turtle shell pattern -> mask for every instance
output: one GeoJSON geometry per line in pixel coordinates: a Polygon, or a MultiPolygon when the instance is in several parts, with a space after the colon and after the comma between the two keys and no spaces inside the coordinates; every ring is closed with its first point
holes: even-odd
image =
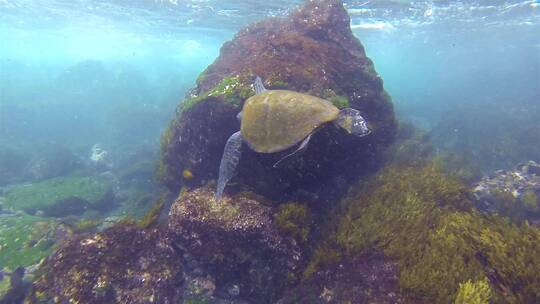
{"type": "Polygon", "coordinates": [[[244,104],[241,125],[241,133],[250,148],[260,153],[272,153],[282,151],[300,142],[322,124],[335,120],[338,116],[340,110],[330,102],[321,98],[297,92],[285,90],[268,90],[249,98],[244,104]]]}

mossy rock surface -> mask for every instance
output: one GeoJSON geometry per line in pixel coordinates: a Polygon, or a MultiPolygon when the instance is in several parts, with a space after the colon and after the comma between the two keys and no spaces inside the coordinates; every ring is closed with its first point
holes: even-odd
{"type": "MultiPolygon", "coordinates": [[[[349,195],[345,202],[347,211],[336,219],[337,229],[335,234],[329,232],[328,241],[339,252],[344,252],[344,258],[354,257],[376,250],[381,250],[387,258],[397,263],[399,270],[399,286],[404,295],[415,301],[435,303],[452,303],[456,298],[461,283],[469,281],[475,282],[487,279],[493,292],[492,303],[537,303],[540,299],[540,229],[527,224],[517,225],[499,216],[482,214],[472,207],[468,188],[456,178],[447,176],[434,164],[413,167],[391,166],[349,195]]],[[[325,260],[320,258],[312,263],[324,265],[325,260]]],[[[318,268],[310,264],[311,273],[316,273],[318,268]]]]}
{"type": "Polygon", "coordinates": [[[313,304],[342,303],[409,303],[404,301],[404,297],[400,293],[397,276],[398,272],[397,265],[392,262],[386,261],[383,255],[379,252],[375,252],[364,255],[358,256],[352,259],[344,259],[330,263],[320,267],[318,271],[308,278],[305,278],[299,285],[292,289],[287,291],[279,303],[288,304],[306,303],[313,304]]]}
{"type": "Polygon", "coordinates": [[[0,299],[2,299],[8,291],[10,288],[10,279],[8,278],[4,278],[4,280],[0,281],[0,299]]]}
{"type": "Polygon", "coordinates": [[[35,294],[56,303],[78,303],[82,304],[105,303],[122,303],[126,304],[149,303],[182,303],[181,299],[184,279],[179,257],[169,245],[163,232],[158,229],[142,229],[134,225],[124,224],[119,224],[100,233],[77,236],[64,243],[55,253],[50,256],[42,267],[45,274],[34,283],[35,294]]]}
{"type": "MultiPolygon", "coordinates": [[[[282,231],[272,216],[276,211],[271,207],[263,205],[256,197],[247,193],[242,193],[216,201],[212,189],[202,188],[181,194],[171,208],[168,227],[173,243],[187,252],[182,256],[187,260],[185,264],[195,264],[215,279],[216,290],[226,294],[231,284],[237,284],[241,290],[238,299],[252,303],[274,303],[287,286],[292,286],[296,283],[303,260],[303,252],[289,231],[282,231]]],[[[288,221],[294,221],[291,217],[283,216],[288,221]]]]}
{"type": "Polygon", "coordinates": [[[41,211],[48,216],[63,216],[71,214],[80,214],[89,209],[94,209],[98,210],[105,209],[109,206],[113,199],[112,184],[107,180],[94,177],[63,177],[61,178],[55,178],[36,183],[25,185],[19,185],[8,188],[5,194],[5,206],[14,210],[22,210],[31,214],[41,211]]]}
{"type": "Polygon", "coordinates": [[[351,32],[349,15],[340,0],[310,0],[283,18],[270,18],[251,25],[239,31],[232,40],[224,43],[220,51],[220,56],[198,77],[197,86],[183,103],[162,139],[162,160],[158,169],[160,179],[173,191],[177,191],[183,186],[198,187],[217,177],[219,165],[225,144],[229,136],[241,128],[236,116],[241,111],[245,100],[253,94],[252,84],[256,76],[261,77],[267,89],[273,90],[280,89],[289,90],[327,99],[339,108],[350,107],[361,111],[373,132],[368,136],[357,139],[329,123],[314,133],[306,150],[278,168],[272,166],[285,155],[290,153],[296,146],[277,153],[256,153],[244,145],[237,173],[231,182],[244,187],[237,189],[226,187],[226,194],[246,188],[276,201],[324,202],[329,204],[346,193],[348,186],[361,175],[372,171],[380,165],[383,152],[393,140],[396,127],[392,102],[361,43],[351,32]],[[183,177],[182,173],[186,169],[193,173],[189,179],[183,177]]]}
{"type": "Polygon", "coordinates": [[[23,213],[10,216],[0,216],[0,268],[7,268],[12,270],[19,266],[28,266],[36,264],[42,259],[51,253],[55,239],[51,238],[55,236],[56,232],[65,231],[57,222],[50,219],[22,214],[23,213]]]}

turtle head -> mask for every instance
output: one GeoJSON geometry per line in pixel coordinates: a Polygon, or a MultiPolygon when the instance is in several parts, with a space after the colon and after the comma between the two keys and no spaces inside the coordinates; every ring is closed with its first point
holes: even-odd
{"type": "Polygon", "coordinates": [[[338,117],[335,122],[338,126],[344,129],[349,133],[359,137],[363,137],[369,135],[372,131],[367,125],[367,123],[358,110],[350,108],[346,108],[341,110],[340,111],[338,117]]]}

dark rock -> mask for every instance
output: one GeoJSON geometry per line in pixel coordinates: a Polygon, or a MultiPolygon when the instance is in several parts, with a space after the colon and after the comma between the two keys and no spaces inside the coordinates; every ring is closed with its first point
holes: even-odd
{"type": "Polygon", "coordinates": [[[257,154],[244,145],[236,180],[259,193],[276,200],[333,201],[345,192],[349,183],[360,175],[378,166],[383,151],[393,139],[396,127],[392,104],[389,97],[384,91],[382,82],[358,39],[353,35],[349,25],[349,16],[339,0],[311,0],[284,19],[272,18],[252,25],[240,31],[233,39],[222,46],[219,57],[200,75],[196,87],[180,107],[176,117],[163,137],[160,177],[173,191],[178,191],[182,185],[199,186],[216,177],[226,139],[240,128],[236,116],[246,98],[253,94],[251,84],[256,75],[262,76],[268,89],[286,89],[304,92],[359,109],[365,116],[374,132],[367,137],[357,138],[349,135],[330,124],[315,133],[306,151],[284,166],[276,169],[272,167],[275,162],[291,150],[270,154],[257,154]],[[182,177],[182,172],[187,169],[193,176],[188,180],[182,177]]]}
{"type": "Polygon", "coordinates": [[[240,194],[215,201],[212,190],[202,188],[181,195],[172,207],[169,217],[169,228],[175,245],[188,253],[183,259],[195,259],[202,269],[215,279],[216,294],[231,296],[231,292],[241,300],[257,303],[274,303],[286,287],[294,283],[298,274],[303,255],[298,245],[291,239],[281,236],[273,221],[271,208],[263,205],[258,201],[244,194],[240,194]],[[237,286],[231,289],[232,284],[237,286]]]}
{"type": "Polygon", "coordinates": [[[157,229],[141,229],[134,226],[121,224],[111,228],[101,233],[91,235],[79,236],[68,241],[47,260],[42,268],[45,272],[44,276],[34,283],[34,287],[41,298],[54,298],[57,303],[165,303],[181,303],[183,287],[183,273],[179,258],[168,244],[162,232],[157,229]]]}
{"type": "Polygon", "coordinates": [[[184,293],[184,299],[190,301],[198,301],[204,303],[214,300],[214,296],[216,287],[214,281],[211,277],[194,277],[187,280],[186,287],[184,293]]]}
{"type": "Polygon", "coordinates": [[[68,175],[69,173],[74,171],[75,169],[82,168],[82,162],[72,151],[65,147],[58,145],[51,145],[41,150],[39,155],[33,158],[28,165],[25,171],[29,179],[36,181],[42,180],[55,177],[68,175]]]}
{"type": "MultiPolygon", "coordinates": [[[[254,302],[248,302],[241,300],[235,299],[236,295],[224,294],[216,294],[216,286],[213,278],[209,275],[205,276],[186,277],[186,286],[184,290],[183,303],[195,303],[218,304],[249,304],[254,302]]],[[[239,287],[238,290],[239,293],[239,287]]]]}
{"type": "Polygon", "coordinates": [[[308,279],[303,281],[300,285],[290,291],[278,302],[279,304],[294,303],[307,303],[311,304],[324,303],[405,303],[404,299],[400,294],[398,284],[398,268],[396,264],[386,261],[381,253],[371,253],[365,255],[345,260],[337,264],[328,265],[324,267],[308,279]]]}
{"type": "Polygon", "coordinates": [[[26,295],[30,289],[31,283],[23,280],[24,275],[25,271],[24,267],[17,267],[10,275],[10,286],[8,290],[4,296],[0,300],[0,304],[22,304],[24,300],[26,295]]]}

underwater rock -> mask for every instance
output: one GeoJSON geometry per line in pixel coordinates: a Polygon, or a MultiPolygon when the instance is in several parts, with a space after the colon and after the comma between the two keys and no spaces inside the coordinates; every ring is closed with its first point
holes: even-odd
{"type": "Polygon", "coordinates": [[[510,170],[497,170],[492,175],[482,178],[473,188],[473,193],[476,200],[477,207],[481,210],[492,213],[497,212],[509,216],[514,219],[519,219],[540,220],[540,164],[533,161],[526,162],[528,163],[520,164],[510,170]]]}
{"type": "Polygon", "coordinates": [[[344,213],[336,216],[332,221],[334,229],[325,229],[326,239],[312,257],[309,265],[304,273],[315,275],[329,265],[361,257],[365,254],[373,252],[383,252],[385,261],[397,264],[399,292],[409,303],[452,303],[463,295],[462,286],[468,282],[486,282],[493,297],[492,303],[539,303],[540,296],[540,229],[534,225],[512,223],[499,215],[483,214],[473,207],[467,185],[454,176],[445,175],[442,169],[432,163],[419,166],[389,166],[376,175],[352,189],[345,200],[344,213]]]}
{"type": "Polygon", "coordinates": [[[72,233],[65,226],[52,219],[33,216],[21,213],[14,213],[9,216],[0,216],[0,269],[5,268],[12,270],[20,266],[27,267],[37,264],[42,259],[51,253],[54,244],[67,238],[72,233]]]}
{"type": "Polygon", "coordinates": [[[179,258],[167,242],[162,231],[155,229],[141,229],[131,225],[117,225],[101,233],[90,235],[79,236],[70,240],[64,244],[47,260],[42,268],[44,275],[34,283],[35,295],[43,299],[54,299],[58,303],[123,303],[127,304],[142,303],[181,303],[184,278],[179,258]]]}
{"type": "Polygon", "coordinates": [[[5,207],[17,210],[22,210],[31,214],[42,214],[48,216],[61,217],[72,214],[81,214],[87,210],[91,209],[96,210],[105,210],[110,207],[114,199],[111,183],[105,179],[93,177],[59,177],[31,184],[13,186],[6,189],[5,198],[5,207]]]}
{"type": "Polygon", "coordinates": [[[398,279],[398,269],[396,264],[384,260],[384,256],[380,253],[372,253],[349,260],[344,260],[334,264],[322,267],[314,274],[304,281],[297,287],[287,292],[285,296],[277,303],[281,304],[294,303],[308,303],[312,304],[335,303],[405,303],[404,298],[399,294],[398,279]]]}
{"type": "Polygon", "coordinates": [[[285,18],[271,18],[251,25],[241,30],[233,39],[222,46],[219,57],[198,77],[197,86],[178,108],[178,112],[162,138],[162,162],[158,170],[159,177],[174,192],[184,185],[195,187],[217,178],[219,164],[226,141],[230,135],[239,130],[239,123],[236,117],[244,101],[254,93],[251,85],[256,76],[261,76],[267,89],[286,89],[306,93],[332,101],[338,107],[351,107],[361,111],[374,133],[363,138],[356,138],[332,125],[324,126],[313,135],[307,149],[279,168],[273,168],[273,164],[296,147],[278,153],[264,154],[256,153],[244,145],[235,181],[274,200],[333,201],[345,192],[350,182],[360,175],[378,166],[383,151],[393,139],[396,127],[392,103],[383,88],[382,80],[375,71],[361,44],[351,31],[347,12],[339,0],[308,1],[285,18]],[[187,169],[191,173],[189,179],[184,178],[182,173],[187,169]]]}
{"type": "Polygon", "coordinates": [[[41,150],[39,155],[31,159],[25,170],[25,175],[27,175],[30,180],[37,181],[67,175],[77,169],[82,167],[82,162],[70,149],[57,145],[50,145],[41,150]]]}
{"type": "Polygon", "coordinates": [[[184,303],[205,303],[212,304],[210,303],[221,304],[248,304],[253,303],[237,299],[240,292],[238,285],[233,285],[229,288],[229,292],[226,294],[216,294],[216,286],[214,280],[211,276],[208,275],[204,276],[196,276],[194,277],[186,276],[186,284],[183,296],[184,303]]]}
{"type": "Polygon", "coordinates": [[[16,304],[23,303],[25,297],[31,286],[31,283],[24,281],[23,279],[25,271],[24,267],[18,267],[10,274],[9,287],[3,295],[2,293],[0,300],[0,304],[16,304]]]}
{"type": "Polygon", "coordinates": [[[172,206],[169,217],[169,227],[173,243],[184,252],[183,257],[191,272],[207,272],[214,280],[216,293],[255,303],[274,303],[286,287],[294,283],[302,262],[303,255],[301,249],[293,239],[281,235],[273,220],[271,207],[266,206],[247,194],[239,194],[216,201],[212,189],[202,188],[181,195],[172,206]]]}

